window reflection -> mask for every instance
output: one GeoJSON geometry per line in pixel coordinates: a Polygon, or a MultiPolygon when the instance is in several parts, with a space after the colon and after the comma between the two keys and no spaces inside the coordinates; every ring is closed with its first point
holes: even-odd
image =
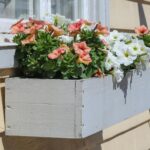
{"type": "Polygon", "coordinates": [[[35,15],[34,12],[35,12],[34,7],[35,1],[38,3],[38,0],[4,0],[0,0],[0,18],[23,18],[21,17],[26,18],[30,17],[29,16],[33,17],[35,15]]]}
{"type": "MultiPolygon", "coordinates": [[[[41,3],[42,7],[49,12],[48,10],[51,10],[52,14],[60,14],[65,16],[68,18],[73,19],[75,18],[74,9],[75,11],[74,6],[75,0],[39,0],[0,0],[0,18],[28,18],[29,16],[32,17],[39,18],[40,14],[40,11],[43,11],[40,6],[41,3]],[[47,5],[49,1],[51,5],[47,5]]],[[[79,1],[81,0],[77,0],[79,1]]]]}
{"type": "Polygon", "coordinates": [[[74,0],[51,0],[52,9],[52,13],[55,14],[57,13],[65,16],[68,18],[73,19],[74,17],[74,0]]]}

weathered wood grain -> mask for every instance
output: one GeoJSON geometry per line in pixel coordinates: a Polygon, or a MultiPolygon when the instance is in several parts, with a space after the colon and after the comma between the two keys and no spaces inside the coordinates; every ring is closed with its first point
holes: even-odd
{"type": "Polygon", "coordinates": [[[8,79],[6,83],[6,101],[7,99],[6,108],[6,114],[8,118],[6,126],[7,125],[6,129],[10,135],[14,135],[17,131],[17,135],[33,136],[46,137],[64,137],[71,138],[75,137],[76,138],[81,136],[80,128],[81,126],[81,122],[80,115],[81,117],[80,104],[80,100],[81,100],[78,96],[80,91],[76,90],[76,83],[72,80],[68,81],[58,80],[52,80],[44,79],[46,80],[38,79],[24,79],[14,78],[16,80],[8,79]]]}
{"type": "Polygon", "coordinates": [[[150,91],[150,82],[149,78],[150,70],[145,70],[141,76],[134,72],[133,77],[130,72],[119,85],[112,82],[111,76],[106,77],[102,79],[95,78],[82,80],[61,80],[39,79],[31,79],[11,78],[6,80],[6,135],[27,136],[48,137],[71,138],[84,138],[109,127],[117,123],[127,119],[150,108],[150,91]]]}

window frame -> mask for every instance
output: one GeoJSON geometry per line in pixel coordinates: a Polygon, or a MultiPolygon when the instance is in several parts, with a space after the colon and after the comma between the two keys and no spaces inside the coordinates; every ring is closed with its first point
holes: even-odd
{"type": "MultiPolygon", "coordinates": [[[[50,0],[37,0],[37,1],[39,4],[39,10],[40,10],[37,15],[38,15],[39,18],[42,19],[44,18],[45,14],[50,14],[51,10],[52,9],[49,9],[51,5],[50,4],[50,0]],[[45,10],[46,5],[47,7],[45,10]]],[[[9,33],[9,30],[10,26],[16,22],[17,22],[18,19],[8,18],[0,18],[0,24],[1,22],[2,26],[0,26],[0,34],[5,33],[9,33]]],[[[33,17],[33,10],[31,7],[31,2],[33,7],[33,0],[29,0],[29,8],[30,8],[32,9],[28,9],[30,10],[29,13],[30,16],[33,17]]]]}
{"type": "MultiPolygon", "coordinates": [[[[93,8],[92,7],[90,8],[90,2],[92,1],[90,0],[74,0],[74,18],[78,19],[80,15],[80,18],[89,19],[90,21],[90,13],[89,15],[88,11],[93,8]],[[82,9],[79,8],[81,7],[82,9]]],[[[109,27],[109,0],[93,0],[92,2],[94,3],[93,10],[96,5],[96,2],[98,5],[98,9],[99,7],[98,13],[100,14],[99,19],[100,17],[101,22],[109,27]]],[[[45,14],[51,15],[51,0],[37,0],[35,1],[39,3],[39,10],[40,10],[37,15],[40,19],[44,19],[45,14]]],[[[0,23],[4,25],[0,26],[0,34],[3,33],[9,33],[9,29],[12,24],[14,23],[19,19],[2,18],[0,18],[0,23]]],[[[32,16],[34,14],[31,12],[28,13],[32,16]]],[[[31,4],[31,1],[33,5],[33,0],[30,0],[29,0],[31,4]]]]}

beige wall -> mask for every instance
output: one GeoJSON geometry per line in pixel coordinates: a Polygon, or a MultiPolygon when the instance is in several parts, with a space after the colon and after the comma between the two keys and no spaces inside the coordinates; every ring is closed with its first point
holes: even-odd
{"type": "MultiPolygon", "coordinates": [[[[90,137],[83,140],[74,140],[56,139],[40,138],[18,137],[7,137],[3,134],[0,135],[0,150],[150,150],[150,115],[149,110],[143,113],[125,121],[114,126],[90,137]]],[[[138,7],[136,3],[125,0],[110,0],[110,22],[111,28],[132,29],[140,24],[138,11],[138,7]]],[[[3,80],[0,80],[0,132],[4,132],[4,121],[3,106],[2,106],[4,98],[4,84],[3,80]]],[[[150,27],[150,5],[143,5],[145,13],[149,27],[150,27]]],[[[11,74],[8,71],[7,74],[11,74]]],[[[150,1],[150,0],[144,0],[146,1],[150,1]]]]}
{"type": "MultiPolygon", "coordinates": [[[[140,7],[141,10],[143,6],[143,8],[145,15],[146,20],[149,27],[150,27],[150,0],[110,0],[110,24],[111,28],[129,29],[134,29],[135,27],[140,25],[140,21],[139,10],[137,2],[140,1],[142,1],[143,5],[142,3],[140,7]]],[[[140,12],[142,16],[141,18],[142,22],[141,24],[144,24],[145,21],[142,20],[144,20],[144,16],[142,15],[142,11],[140,12]]]]}

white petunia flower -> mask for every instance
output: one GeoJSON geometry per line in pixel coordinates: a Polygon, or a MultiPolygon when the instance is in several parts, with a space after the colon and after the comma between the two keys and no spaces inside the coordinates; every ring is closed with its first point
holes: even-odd
{"type": "Polygon", "coordinates": [[[52,16],[54,17],[52,18],[57,19],[58,23],[58,25],[62,26],[60,25],[64,24],[68,24],[72,22],[73,21],[69,19],[64,16],[57,14],[52,16]]]}
{"type": "Polygon", "coordinates": [[[140,55],[144,53],[144,50],[139,43],[133,43],[129,44],[128,48],[129,46],[129,51],[132,55],[136,55],[134,56],[140,55]]]}
{"type": "Polygon", "coordinates": [[[115,79],[117,82],[121,82],[124,76],[124,75],[123,71],[119,68],[115,68],[113,71],[113,76],[114,74],[115,79]]]}
{"type": "Polygon", "coordinates": [[[107,71],[112,70],[110,69],[120,67],[120,63],[118,61],[117,57],[116,57],[110,52],[109,51],[105,62],[105,67],[107,71]]]}
{"type": "Polygon", "coordinates": [[[139,40],[139,45],[140,43],[141,50],[143,53],[147,53],[149,56],[150,52],[150,47],[146,47],[143,40],[139,40]]]}
{"type": "Polygon", "coordinates": [[[89,25],[85,24],[84,23],[81,27],[81,30],[88,31],[93,31],[96,25],[94,24],[89,25]]]}
{"type": "Polygon", "coordinates": [[[120,47],[118,51],[116,51],[116,54],[118,58],[118,60],[120,63],[121,64],[125,65],[126,66],[131,65],[137,57],[135,54],[135,56],[131,54],[127,45],[125,44],[123,44],[119,45],[123,47],[120,47]]]}
{"type": "Polygon", "coordinates": [[[71,43],[73,41],[73,37],[71,37],[67,35],[63,35],[58,37],[60,41],[64,42],[65,43],[71,43]]]}
{"type": "Polygon", "coordinates": [[[82,40],[81,39],[81,38],[80,34],[77,34],[76,39],[78,41],[82,40]]]}
{"type": "Polygon", "coordinates": [[[108,41],[111,42],[119,41],[124,39],[124,36],[121,32],[120,34],[117,30],[112,31],[114,32],[110,32],[110,35],[108,37],[108,41]]]}
{"type": "Polygon", "coordinates": [[[114,46],[111,46],[111,51],[116,53],[117,51],[121,51],[123,47],[124,48],[126,45],[123,43],[125,42],[117,41],[112,45],[114,46]]]}

